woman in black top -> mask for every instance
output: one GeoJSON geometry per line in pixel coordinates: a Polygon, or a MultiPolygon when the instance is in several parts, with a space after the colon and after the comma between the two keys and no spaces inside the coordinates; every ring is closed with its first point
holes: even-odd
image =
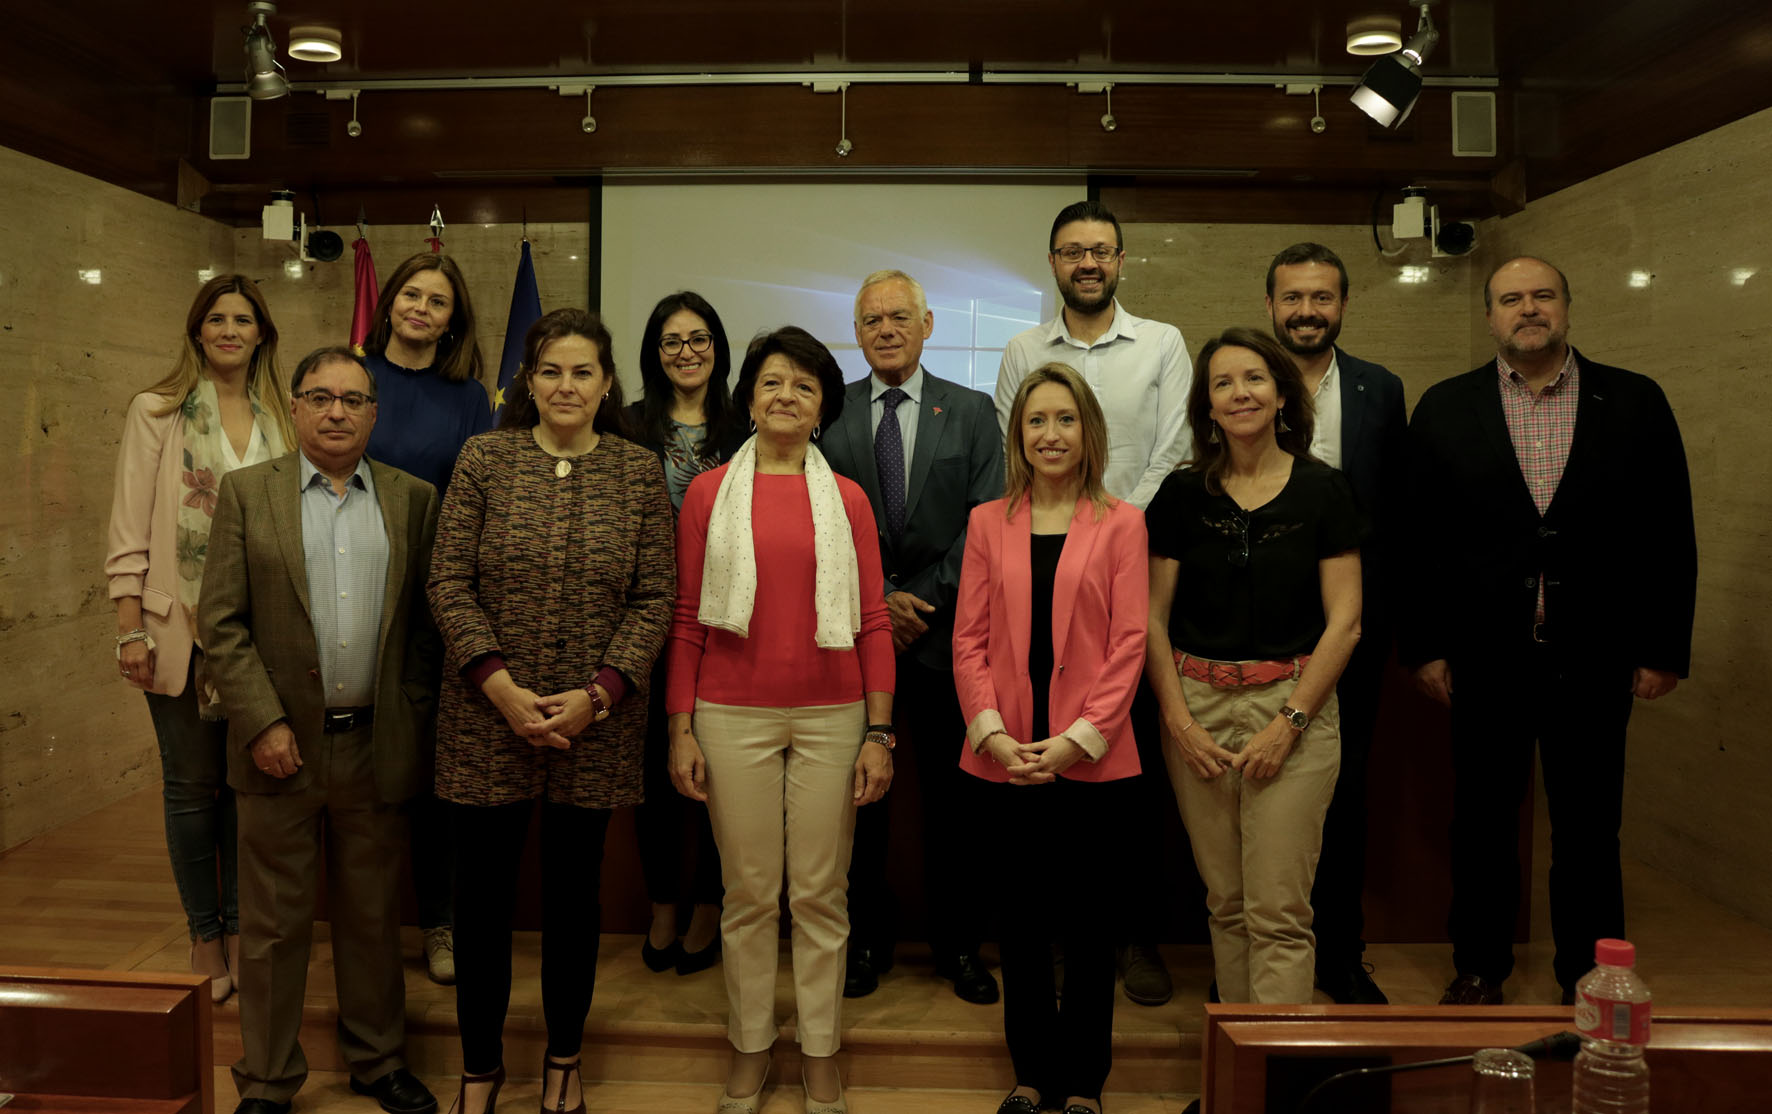
{"type": "MultiPolygon", "coordinates": [[[[730,350],[723,324],[712,306],[696,292],[684,291],[665,296],[653,309],[642,336],[639,359],[644,397],[624,411],[631,437],[659,455],[674,510],[680,511],[685,491],[694,477],[727,461],[747,437],[746,421],[732,405],[729,388],[730,350]]],[[[652,905],[652,920],[641,955],[648,968],[659,973],[673,967],[682,976],[713,966],[720,954],[719,918],[723,893],[720,862],[706,807],[677,793],[670,782],[665,711],[665,655],[660,655],[653,678],[644,765],[645,801],[636,811],[636,831],[645,882],[652,905]],[[679,939],[677,911],[684,895],[695,904],[687,934],[679,939]],[[681,887],[687,836],[693,840],[693,880],[686,896],[681,887]]]]}
{"type": "Polygon", "coordinates": [[[1339,729],[1334,687],[1359,637],[1361,517],[1342,474],[1310,457],[1313,406],[1292,358],[1269,336],[1235,327],[1207,344],[1197,360],[1187,409],[1197,454],[1189,467],[1168,476],[1146,513],[1152,550],[1147,672],[1160,704],[1165,760],[1207,893],[1218,990],[1224,1002],[1310,1002],[1315,951],[1309,899],[1327,809],[1339,766],[1339,729]]]}

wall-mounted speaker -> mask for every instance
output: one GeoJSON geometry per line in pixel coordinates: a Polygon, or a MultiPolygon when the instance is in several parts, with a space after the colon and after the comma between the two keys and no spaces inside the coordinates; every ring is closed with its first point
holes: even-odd
{"type": "Polygon", "coordinates": [[[235,159],[248,159],[250,152],[251,98],[243,96],[235,97],[215,97],[210,100],[209,158],[214,160],[235,159]]]}
{"type": "Polygon", "coordinates": [[[1455,156],[1474,157],[1492,157],[1498,154],[1496,96],[1493,92],[1456,91],[1452,93],[1452,152],[1455,156]]]}

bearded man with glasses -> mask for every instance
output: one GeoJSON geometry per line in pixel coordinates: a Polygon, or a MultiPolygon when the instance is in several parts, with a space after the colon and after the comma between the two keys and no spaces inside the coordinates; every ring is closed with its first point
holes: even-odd
{"type": "MultiPolygon", "coordinates": [[[[1099,401],[1107,424],[1110,446],[1102,483],[1110,495],[1146,509],[1164,478],[1190,456],[1192,442],[1185,411],[1193,372],[1182,333],[1171,324],[1140,318],[1126,311],[1115,297],[1125,257],[1120,225],[1113,213],[1095,200],[1071,203],[1058,214],[1050,231],[1048,259],[1063,305],[1057,317],[1014,336],[1005,348],[994,392],[1000,431],[1007,438],[1010,410],[1021,383],[1033,369],[1055,361],[1078,370],[1099,401]]],[[[1157,948],[1160,884],[1138,887],[1130,896],[1128,945],[1120,950],[1119,966],[1128,999],[1143,1005],[1160,1005],[1172,997],[1172,979],[1157,948]]],[[[1173,807],[1154,730],[1137,731],[1148,807],[1143,810],[1139,846],[1160,846],[1162,812],[1173,807]]],[[[1134,710],[1135,722],[1149,722],[1148,711],[1134,710]]]]}

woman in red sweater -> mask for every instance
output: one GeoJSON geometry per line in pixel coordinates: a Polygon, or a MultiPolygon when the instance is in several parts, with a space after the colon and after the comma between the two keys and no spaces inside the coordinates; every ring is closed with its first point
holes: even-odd
{"type": "Polygon", "coordinates": [[[839,416],[843,399],[842,375],[829,351],[807,332],[788,326],[751,342],[733,397],[757,430],[728,463],[694,478],[685,496],[678,525],[678,595],[671,637],[667,702],[673,781],[680,792],[709,806],[726,891],[721,923],[733,1059],[719,1109],[727,1114],[756,1114],[778,1025],[774,1013],[779,901],[785,858],[801,1053],[808,1114],[842,1114],[847,1110],[835,1061],[848,924],[846,884],[856,807],[881,798],[891,781],[893,654],[874,517],[861,487],[833,473],[811,440],[839,416]]]}

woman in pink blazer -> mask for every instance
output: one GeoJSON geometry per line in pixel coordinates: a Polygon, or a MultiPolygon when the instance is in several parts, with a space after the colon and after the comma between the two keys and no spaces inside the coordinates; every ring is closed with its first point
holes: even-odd
{"type": "Polygon", "coordinates": [[[1038,367],[1019,387],[1008,422],[1005,498],[975,507],[970,518],[953,635],[955,681],[968,728],[960,765],[982,781],[983,853],[989,855],[1000,887],[1006,1039],[1016,1071],[1016,1084],[998,1114],[1030,1114],[1063,1098],[1065,1114],[1097,1114],[1110,1059],[1118,887],[1110,849],[1124,816],[1139,805],[1133,778],[1140,770],[1128,716],[1143,663],[1148,602],[1148,544],[1140,509],[1110,497],[1101,484],[1109,439],[1099,403],[1081,376],[1065,364],[1038,367]],[[1062,1008],[1055,992],[1051,944],[1063,944],[1066,972],[1062,1008]]]}
{"type": "Polygon", "coordinates": [[[121,679],[145,692],[162,762],[165,823],[172,866],[192,941],[192,970],[211,977],[211,996],[220,1002],[231,990],[229,951],[238,951],[234,802],[226,780],[226,722],[196,641],[192,614],[200,587],[209,528],[221,479],[228,471],[283,455],[295,445],[289,397],[276,361],[277,331],[257,286],[243,275],[221,275],[205,283],[188,311],[176,361],[164,378],[131,399],[119,452],[105,569],[117,614],[116,660],[121,679]]]}

